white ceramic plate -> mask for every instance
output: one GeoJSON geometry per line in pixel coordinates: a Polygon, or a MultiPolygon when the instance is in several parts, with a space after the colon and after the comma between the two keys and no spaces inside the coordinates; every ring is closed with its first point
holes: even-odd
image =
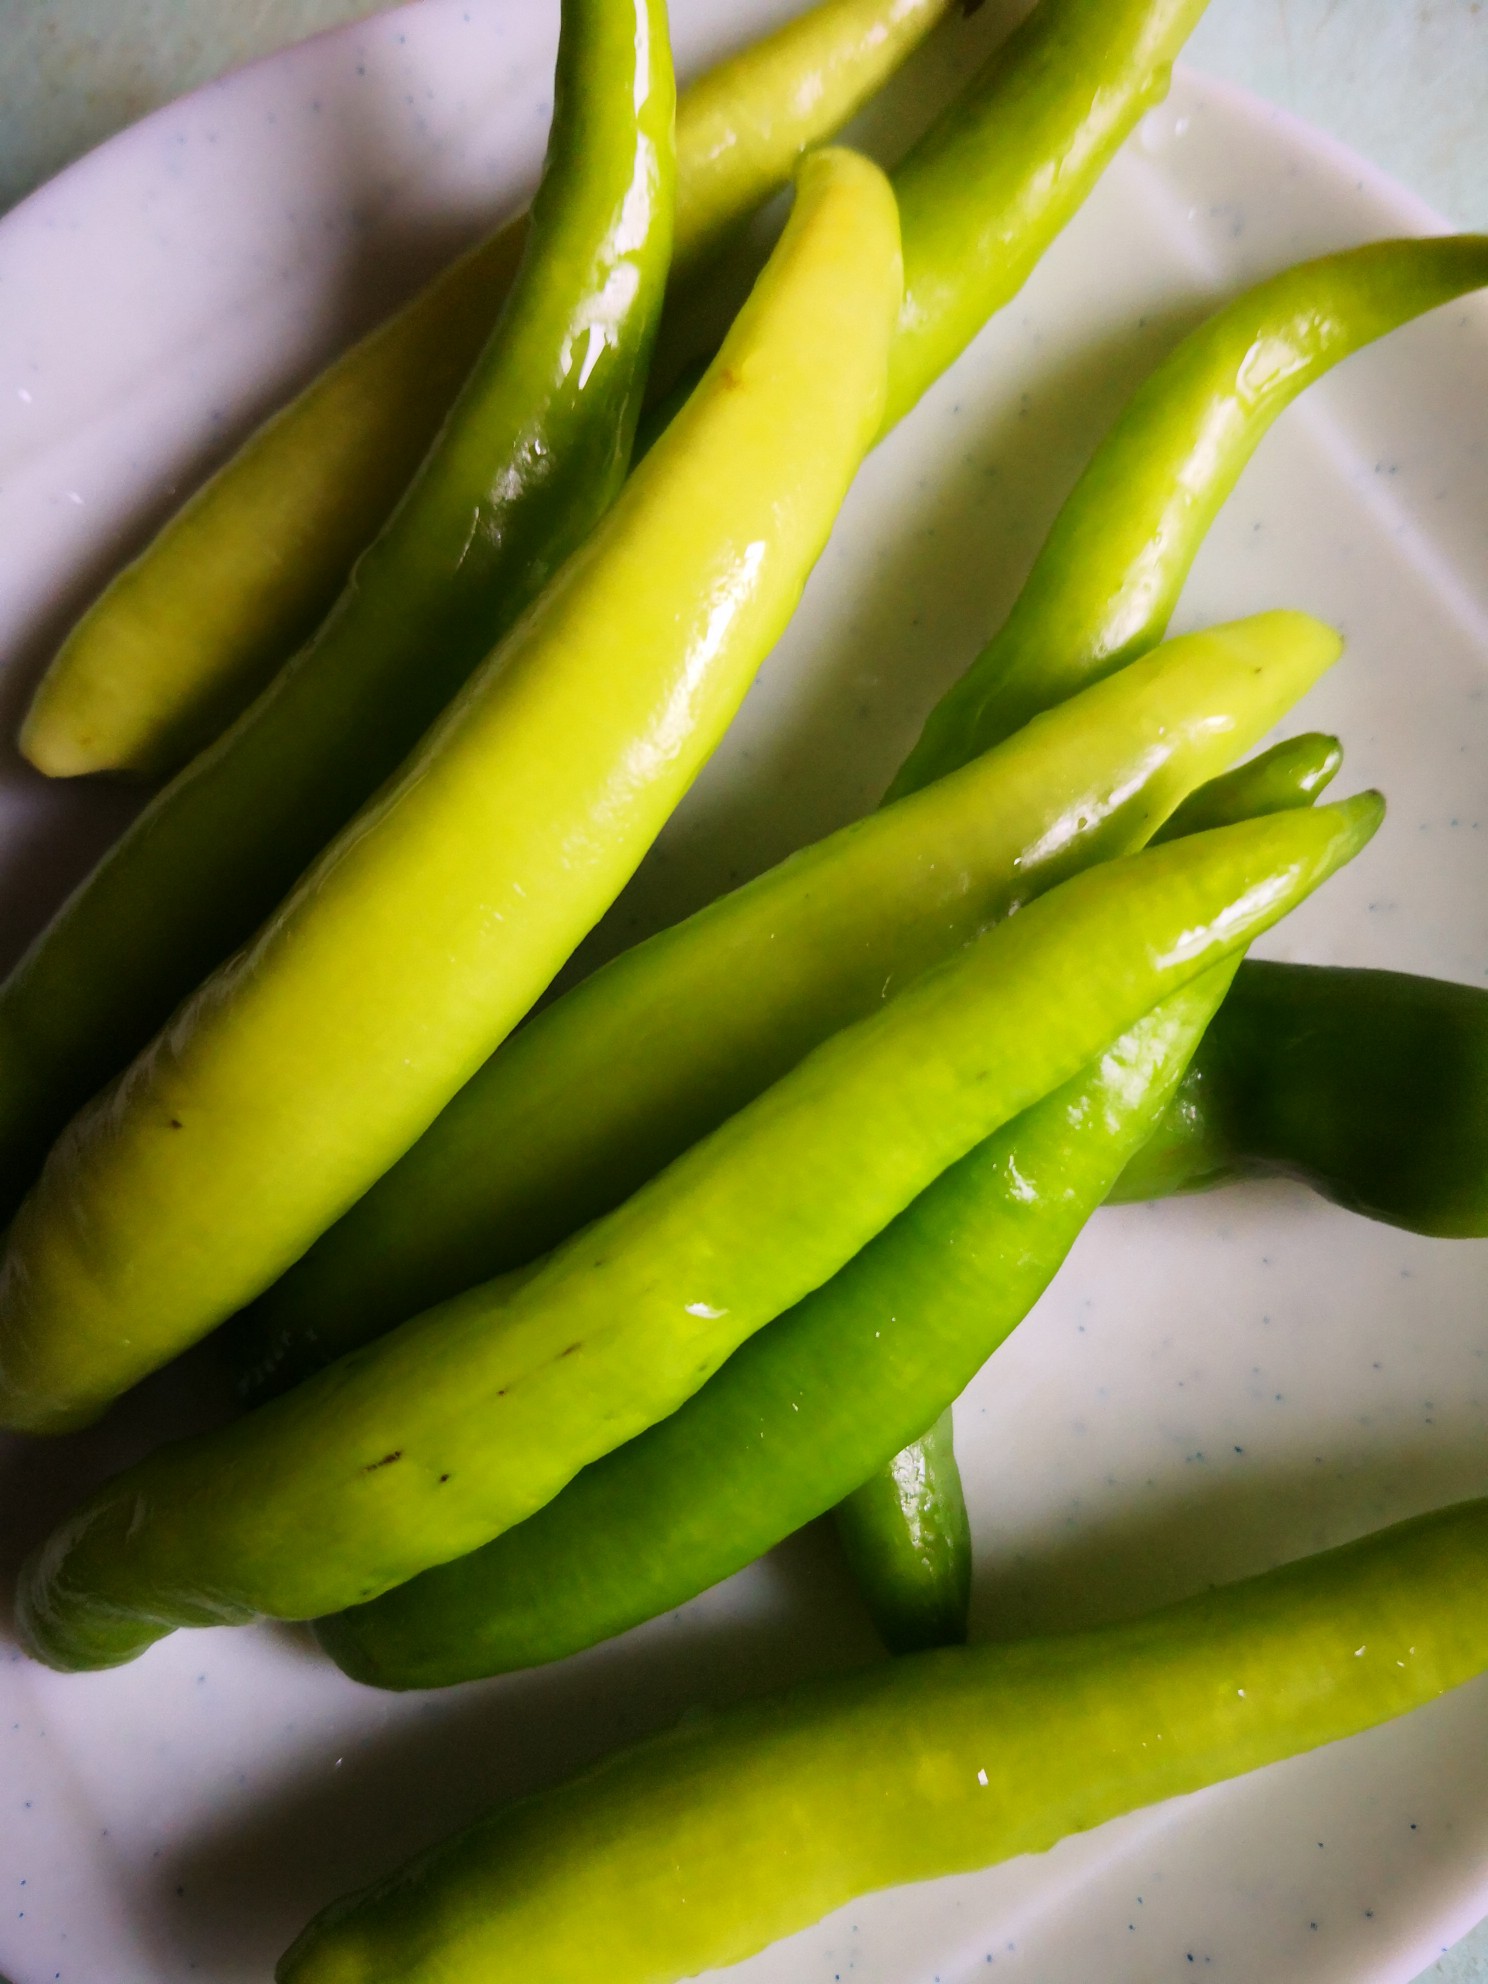
{"type": "MultiPolygon", "coordinates": [[[[429,0],[249,69],[146,121],[57,180],[0,224],[0,646],[8,658],[6,721],[66,614],[194,475],[323,355],[520,193],[541,153],[556,7],[520,0],[429,0]]],[[[1055,1288],[966,1398],[958,1418],[978,1539],[978,1616],[1023,1629],[1107,1617],[1287,1558],[1488,1487],[1488,1248],[1399,1236],[1280,1186],[1100,1215],[1055,1288]]],[[[425,1698],[385,1698],[346,1683],[289,1629],[181,1634],[116,1674],[57,1678],[10,1654],[0,1669],[0,1967],[21,1984],[248,1984],[317,1906],[508,1793],[542,1783],[687,1708],[870,1656],[873,1642],[824,1534],[809,1534],[683,1611],[559,1668],[425,1698]]],[[[1272,110],[1188,75],[1138,134],[1027,289],[866,467],[798,618],[731,735],[599,943],[656,923],[869,804],[930,704],[1000,617],[1064,491],[1136,379],[1215,298],[1302,255],[1435,223],[1372,170],[1272,110]]],[[[1385,785],[1393,812],[1370,852],[1279,934],[1273,952],[1484,978],[1488,960],[1488,314],[1455,306],[1354,360],[1283,419],[1216,527],[1181,606],[1183,626],[1285,602],[1340,621],[1351,656],[1294,720],[1345,734],[1349,785],[1385,785]]],[[[1380,1732],[1115,1824],[1036,1861],[863,1901],[734,1973],[757,1984],[958,1984],[989,1971],[1052,1984],[1218,1976],[1260,1984],[1408,1979],[1488,1908],[1488,1681],[1380,1732]]],[[[0,780],[0,903],[12,949],[123,811],[117,794],[47,790],[7,756],[0,780]]],[[[181,1381],[165,1379],[94,1435],[0,1452],[7,1560],[71,1497],[178,1412],[181,1381]]],[[[676,0],[684,69],[792,11],[795,0],[676,0]]],[[[922,61],[874,131],[901,130],[997,30],[994,6],[922,61]]]]}

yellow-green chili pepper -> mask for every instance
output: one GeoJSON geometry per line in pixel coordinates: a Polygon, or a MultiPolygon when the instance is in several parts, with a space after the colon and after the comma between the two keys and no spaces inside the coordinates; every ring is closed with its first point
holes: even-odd
{"type": "Polygon", "coordinates": [[[1222,1780],[1376,1725],[1433,1699],[1488,1667],[1488,1500],[1460,1505],[1122,1623],[1033,1640],[928,1653],[824,1680],[694,1721],[612,1757],[570,1782],[503,1807],[378,1884],[323,1911],[279,1963],[277,1984],[454,1984],[485,1977],[563,1984],[590,1973],[599,1949],[607,1984],[666,1984],[737,1961],[868,1891],[972,1869],[1049,1846],[1118,1814],[1222,1780]]]}
{"type": "MultiPolygon", "coordinates": [[[[1287,269],[1224,307],[1186,340],[1140,390],[1074,489],[1005,627],[943,703],[890,791],[909,792],[1016,728],[997,699],[1005,677],[1021,721],[1152,646],[1160,636],[1209,524],[1268,426],[1306,384],[1369,339],[1488,278],[1488,239],[1454,237],[1382,243],[1287,269]]],[[[787,948],[765,924],[754,952],[720,948],[711,1006],[697,1046],[670,1031],[674,1012],[692,1013],[712,972],[698,927],[693,969],[674,983],[645,979],[646,997],[669,1019],[654,1057],[630,1057],[616,1086],[618,1034],[647,1023],[633,1009],[623,1030],[607,1032],[601,989],[623,984],[630,965],[611,966],[592,992],[580,989],[506,1050],[339,1229],[333,1229],[244,1328],[249,1371],[306,1368],[458,1286],[539,1251],[570,1229],[566,1218],[593,1216],[714,1119],[675,1099],[682,1048],[700,1053],[697,1082],[717,1088],[721,1110],[751,1091],[723,1073],[725,1030],[745,1020],[736,985],[767,980],[787,948]],[[547,1026],[562,1045],[541,1110],[516,1115],[502,1092],[521,1058],[536,1057],[547,1026]],[[546,1163],[576,1092],[601,1096],[584,1110],[588,1149],[546,1163]],[[628,1149],[614,1197],[603,1196],[611,1150],[628,1149]],[[595,1110],[622,1112],[625,1132],[611,1137],[595,1110]],[[543,1153],[526,1172],[512,1155],[536,1144],[543,1153]],[[593,1070],[565,1089],[565,1069],[593,1070]]],[[[1272,768],[1283,794],[1294,777],[1307,784],[1310,744],[1284,747],[1272,768]]],[[[806,930],[795,968],[830,973],[842,960],[806,930]]],[[[1247,812],[1263,810],[1249,770],[1239,781],[1247,812]]],[[[1223,805],[1224,792],[1193,800],[1196,807],[1223,805]]],[[[1313,780],[1326,782],[1328,745],[1313,780]]]]}
{"type": "MultiPolygon", "coordinates": [[[[910,1442],[835,1510],[837,1526],[851,1570],[887,1647],[896,1652],[963,1643],[968,1631],[970,1586],[964,1504],[949,1408],[926,1437],[910,1442]]],[[[1314,803],[1342,764],[1338,739],[1309,732],[1280,744],[1196,789],[1151,839],[1153,844],[1264,814],[1314,803]]],[[[1198,1186],[1199,1170],[1205,1184],[1222,1182],[1208,1113],[1201,1133],[1192,1070],[1181,1095],[1170,1102],[1147,1145],[1133,1157],[1114,1194],[1141,1198],[1198,1186]],[[1163,1150],[1161,1166],[1149,1162],[1147,1150],[1163,1150]]],[[[439,1577],[452,1583],[455,1573],[428,1573],[409,1587],[410,1596],[439,1577]]],[[[468,1602],[465,1636],[479,1631],[474,1602],[468,1602]]],[[[432,1621],[420,1619],[427,1644],[433,1644],[432,1621]]],[[[402,1611],[396,1593],[378,1605],[402,1611]]],[[[1025,1173],[1021,1145],[1017,1173],[1025,1173]]]]}
{"type": "Polygon", "coordinates": [[[1304,388],[1343,357],[1431,308],[1488,282],[1488,235],[1377,242],[1288,269],[1227,304],[1185,339],[1139,389],[1075,485],[1003,627],[932,712],[923,734],[890,788],[890,797],[913,790],[1011,734],[1035,713],[1160,640],[1207,529],[1273,420],[1304,388]]]}
{"type": "MultiPolygon", "coordinates": [[[[1488,281],[1488,236],[1466,236],[1378,243],[1296,266],[1264,281],[1221,309],[1183,341],[1138,390],[1068,497],[1004,626],[931,712],[921,737],[888,790],[889,799],[912,791],[1016,731],[1030,716],[1160,640],[1208,527],[1273,420],[1304,388],[1343,357],[1414,317],[1488,281]]],[[[1283,757],[1273,767],[1283,799],[1297,767],[1283,757]]],[[[1221,793],[1194,797],[1195,820],[1225,801],[1221,793]]],[[[1168,831],[1187,831],[1181,818],[1168,831]]]]}
{"type": "Polygon", "coordinates": [[[126,1064],[195,983],[251,934],[320,849],[382,781],[606,507],[625,476],[668,265],[672,200],[672,83],[663,0],[566,0],[549,157],[515,289],[452,414],[386,530],[361,559],[331,618],[236,727],[151,804],[60,912],[0,990],[0,1194],[15,1202],[65,1118],[126,1064]]]}
{"type": "MultiPolygon", "coordinates": [[[[1117,1174],[1156,1122],[1234,971],[1227,963],[1168,998],[1063,1087],[1023,1113],[949,1169],[831,1279],[750,1339],[676,1412],[583,1470],[550,1504],[477,1551],[316,1625],[324,1648],[355,1679],[393,1689],[434,1687],[556,1660],[688,1601],[847,1496],[955,1396],[1038,1298],[1117,1174]]],[[[954,1513],[909,1539],[892,1535],[896,1504],[921,1514],[925,1496],[914,1486],[856,1531],[874,1611],[894,1639],[954,1629],[964,1614],[964,1527],[954,1513]]]]}
{"type": "Polygon", "coordinates": [[[487,1284],[428,1312],[213,1435],[163,1448],[104,1487],[31,1558],[22,1575],[16,1614],[25,1643],[39,1658],[70,1669],[130,1659],[175,1626],[316,1615],[369,1599],[423,1569],[468,1552],[542,1507],[584,1466],[677,1409],[743,1341],[829,1278],[943,1172],[1005,1122],[1074,1075],[1150,1008],[1253,941],[1371,838],[1383,811],[1377,794],[1227,828],[1084,871],[983,935],[868,1018],[837,1034],[613,1212],[564,1244],[528,1279],[487,1284]]]}
{"type": "MultiPolygon", "coordinates": [[[[523,214],[455,262],[400,311],[353,346],[252,437],[112,583],[69,636],[38,689],[21,731],[21,751],[44,772],[63,776],[117,770],[156,775],[177,769],[242,711],[332,607],[354,559],[383,526],[433,440],[499,314],[526,244],[529,222],[523,214]]],[[[677,102],[674,282],[694,272],[740,220],[785,184],[804,150],[830,136],[874,93],[951,6],[954,0],[821,0],[821,4],[706,73],[677,102]]]]}
{"type": "Polygon", "coordinates": [[[1150,1143],[1132,1160],[1112,1195],[1118,1202],[1205,1189],[1246,1177],[1277,1174],[1301,1179],[1330,1200],[1378,1220],[1442,1238],[1488,1235],[1488,989],[1398,973],[1257,961],[1247,964],[1150,1143]]]}
{"type": "MultiPolygon", "coordinates": [[[[930,1443],[915,1438],[885,1465],[883,1455],[958,1393],[1041,1295],[1085,1223],[1155,1129],[1174,1118],[1173,1090],[1234,974],[1225,966],[1164,1003],[1072,1082],[1022,1115],[947,1172],[827,1284],[750,1340],[676,1413],[586,1469],[546,1508],[468,1557],[430,1570],[378,1599],[318,1623],[321,1644],[356,1679],[387,1688],[437,1687],[558,1659],[679,1605],[740,1568],[839,1500],[836,1517],[851,1566],[885,1641],[895,1652],[965,1639],[970,1544],[947,1410],[930,1443]]],[[[1337,745],[1327,738],[1278,747],[1206,789],[1227,818],[1249,773],[1254,797],[1286,807],[1316,798],[1318,765],[1332,772],[1337,745]]],[[[1186,801],[1194,832],[1205,825],[1186,801]]]]}
{"type": "Polygon", "coordinates": [[[858,154],[827,150],[807,159],[786,232],[703,384],[596,529],[462,693],[403,771],[329,849],[251,945],[209,980],[133,1067],[72,1123],[13,1222],[0,1279],[0,1422],[39,1430],[75,1424],[260,1292],[407,1148],[522,1016],[617,893],[713,748],[792,611],[877,422],[901,278],[896,209],[885,175],[858,154]]]}
{"type": "Polygon", "coordinates": [[[893,172],[905,244],[905,296],[892,356],[884,429],[902,417],[996,311],[1019,291],[1047,245],[1071,218],[1138,119],[1168,93],[1172,65],[1208,0],[1043,0],[991,57],[969,91],[946,109],[893,172]]]}
{"type": "Polygon", "coordinates": [[[613,961],[527,1022],[462,1090],[429,1131],[236,1326],[236,1350],[255,1387],[282,1386],[441,1299],[532,1259],[623,1198],[843,1025],[864,1015],[992,922],[1081,867],[1140,846],[1186,793],[1261,737],[1338,655],[1337,635],[1302,615],[1271,614],[1179,640],[1047,714],[997,750],[907,801],[850,826],[613,961]]]}
{"type": "MultiPolygon", "coordinates": [[[[328,840],[399,763],[452,685],[426,643],[378,673],[375,691],[356,645],[339,642],[336,669],[322,667],[314,646],[273,683],[230,732],[167,787],[57,915],[0,990],[0,1203],[28,1185],[46,1145],[76,1107],[128,1062],[203,976],[249,937],[328,840]]],[[[929,367],[953,356],[974,323],[1006,298],[1102,167],[1115,134],[1164,84],[1171,55],[1204,0],[1043,0],[1037,14],[975,78],[961,106],[928,133],[903,166],[905,203],[927,235],[916,252],[920,301],[898,332],[913,339],[914,359],[899,371],[902,393],[928,384],[929,367]],[[977,253],[962,254],[962,236],[976,232],[977,253]]],[[[394,593],[394,617],[418,627],[418,615],[394,593]]],[[[512,590],[497,588],[510,609],[521,577],[542,576],[519,565],[512,590]]]]}

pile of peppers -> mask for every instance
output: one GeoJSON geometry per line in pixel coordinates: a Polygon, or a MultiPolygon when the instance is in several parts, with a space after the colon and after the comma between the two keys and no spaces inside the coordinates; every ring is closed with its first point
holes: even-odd
{"type": "Polygon", "coordinates": [[[632,874],[721,736],[790,616],[863,458],[1016,291],[1167,79],[1204,0],[1041,0],[890,172],[827,140],[949,13],[949,0],[825,0],[675,97],[664,0],[564,0],[549,151],[533,208],[472,251],[271,420],[108,586],[59,651],[22,725],[22,750],[47,774],[126,772],[164,782],[0,987],[0,1424],[39,1434],[86,1425],[147,1374],[221,1327],[247,1409],[223,1429],[164,1446],[102,1486],[31,1553],[16,1598],[27,1650],[61,1670],[116,1665],[180,1626],[304,1619],[345,1672],[381,1688],[427,1688],[555,1660],[681,1604],[827,1512],[893,1661],[694,1724],[489,1818],[311,1924],[279,1966],[285,1984],[423,1984],[500,1974],[566,1984],[602,1945],[615,1984],[653,1984],[741,1958],[867,1889],[981,1865],[1384,1720],[1488,1667],[1488,1503],[1468,1503],[1116,1628],[967,1650],[971,1540],[952,1443],[951,1402],[1032,1307],[1099,1206],[1280,1172],[1363,1215],[1445,1238],[1488,1234],[1488,992],[1414,977],[1248,961],[1248,946],[1369,844],[1380,796],[1318,803],[1343,761],[1338,739],[1308,732],[1251,755],[1342,651],[1332,629],[1280,610],[1166,641],[1167,623],[1208,528],[1269,426],[1310,383],[1363,344],[1488,281],[1488,236],[1383,241],[1287,269],[1226,303],[1155,368],[1074,485],[1005,623],[933,711],[879,809],[537,1004],[632,874]],[[793,182],[791,215],[721,346],[681,387],[652,366],[659,333],[753,211],[793,182]]]}

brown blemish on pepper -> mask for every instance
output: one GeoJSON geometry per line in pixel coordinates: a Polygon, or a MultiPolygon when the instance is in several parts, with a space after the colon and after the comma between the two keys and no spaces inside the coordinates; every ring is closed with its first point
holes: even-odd
{"type": "Polygon", "coordinates": [[[402,1450],[394,1450],[376,1461],[366,1464],[363,1471],[372,1472],[402,1459],[402,1450]]]}

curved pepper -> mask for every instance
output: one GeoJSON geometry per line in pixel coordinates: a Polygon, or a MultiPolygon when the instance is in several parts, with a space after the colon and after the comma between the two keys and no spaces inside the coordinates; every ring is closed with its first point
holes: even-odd
{"type": "Polygon", "coordinates": [[[235,1326],[236,1357],[257,1388],[279,1387],[447,1296],[532,1259],[617,1203],[846,1023],[861,1017],[987,925],[1077,869],[1140,846],[1187,792],[1262,736],[1337,656],[1337,636],[1302,615],[1272,614],[1179,640],[1037,721],[1005,745],[913,799],[844,829],[614,960],[534,1017],[475,1075],[421,1140],[235,1326]]]}
{"type": "MultiPolygon", "coordinates": [[[[835,1512],[848,1563],[886,1645],[895,1653],[966,1641],[970,1604],[969,1535],[949,1409],[928,1435],[911,1442],[861,1485],[835,1512]]],[[[1152,845],[1218,826],[1314,803],[1342,765],[1339,741],[1318,732],[1284,741],[1195,790],[1152,837],[1152,845]]],[[[1144,1148],[1130,1161],[1131,1197],[1158,1196],[1176,1188],[1173,1175],[1185,1177],[1203,1141],[1192,1104],[1172,1101],[1158,1123],[1149,1149],[1163,1148],[1168,1157],[1149,1171],[1144,1148]],[[1145,1177],[1154,1184],[1151,1193],[1138,1189],[1145,1177]]],[[[440,1573],[431,1573],[410,1588],[413,1592],[440,1573]]],[[[396,1606],[396,1594],[380,1604],[396,1606]]],[[[1206,1161],[1217,1158],[1211,1146],[1206,1161]]]]}
{"type": "MultiPolygon", "coordinates": [[[[20,749],[39,769],[58,777],[116,769],[154,776],[177,769],[242,711],[332,607],[354,559],[385,523],[429,448],[498,317],[525,247],[530,223],[523,214],[459,259],[399,311],[353,346],[246,442],[110,585],[73,630],[38,687],[21,732],[20,749]]],[[[676,217],[672,280],[687,279],[740,220],[785,184],[802,154],[844,124],[948,11],[953,0],[821,0],[821,4],[708,72],[678,97],[676,119],[676,217]]]]}
{"type": "Polygon", "coordinates": [[[672,190],[670,61],[663,0],[568,0],[559,58],[550,154],[522,267],[507,306],[440,437],[384,533],[361,559],[337,608],[315,638],[227,736],[154,800],[53,920],[0,990],[0,1187],[23,1188],[59,1126],[139,1049],[192,986],[251,934],[322,846],[390,774],[458,687],[604,511],[625,475],[668,263],[672,190]]]}
{"type": "Polygon", "coordinates": [[[1447,300],[1488,283],[1488,235],[1381,242],[1298,265],[1258,285],[1221,309],[1187,337],[1138,390],[1067,498],[1003,627],[931,713],[919,741],[890,787],[891,798],[917,788],[1008,736],[1037,712],[1150,647],[1161,637],[1206,531],[1271,423],[1307,385],[1349,353],[1447,300]]]}
{"type": "MultiPolygon", "coordinates": [[[[549,1505],[468,1557],[436,1567],[377,1599],[317,1622],[321,1644],[353,1678],[385,1688],[431,1688],[556,1660],[667,1611],[728,1576],[851,1493],[960,1391],[1041,1294],[1126,1160],[1149,1134],[1232,974],[1225,965],[1164,1002],[1059,1091],[1037,1103],[947,1171],[830,1280],[743,1345],[681,1409],[582,1471],[549,1505]]],[[[929,1576],[881,1519],[864,1538],[872,1559],[865,1578],[897,1639],[913,1628],[953,1629],[964,1611],[962,1534],[956,1518],[918,1539],[935,1566],[929,1576]],[[912,1576],[888,1579],[884,1559],[902,1571],[908,1554],[912,1576]]]]}
{"type": "Polygon", "coordinates": [[[1351,1735],[1425,1704],[1488,1667],[1488,1500],[1461,1504],[1122,1623],[1033,1640],[930,1653],[837,1676],[690,1722],[609,1758],[568,1783],[502,1807],[385,1880],[324,1910],[276,1968],[277,1984],[444,1984],[448,1979],[511,1975],[528,1984],[570,1984],[602,1947],[608,1984],[664,1984],[737,1961],[868,1891],[973,1869],[1048,1846],[1117,1815],[1351,1735]]]}
{"type": "Polygon", "coordinates": [[[1245,1177],[1278,1174],[1300,1179],[1326,1198],[1376,1220],[1439,1237],[1488,1236],[1488,990],[1393,972],[1258,962],[1247,963],[1151,1141],[1130,1163],[1112,1194],[1117,1202],[1212,1188],[1245,1177]]]}
{"type": "Polygon", "coordinates": [[[1224,829],[1083,872],[992,929],[868,1018],[838,1033],[617,1209],[563,1245],[521,1285],[488,1284],[424,1314],[219,1432],[160,1450],[107,1485],[59,1528],[23,1570],[16,1609],[23,1640],[38,1657],[67,1668],[106,1666],[132,1657],[176,1625],[315,1615],[369,1599],[426,1567],[467,1553],[548,1503],[581,1468],[677,1409],[744,1340],[830,1277],[944,1171],[1013,1116],[1073,1076],[1152,1006],[1254,940],[1369,840],[1383,812],[1377,794],[1224,829]]]}
{"type": "Polygon", "coordinates": [[[253,943],[209,980],[139,1061],[72,1124],[13,1222],[0,1283],[0,1420],[37,1429],[76,1423],[257,1294],[404,1151],[523,1015],[617,893],[719,739],[792,611],[877,422],[900,279],[896,209],[885,176],[855,153],[822,151],[807,161],[788,228],[703,385],[594,532],[478,673],[399,776],[327,851],[253,943]]]}

